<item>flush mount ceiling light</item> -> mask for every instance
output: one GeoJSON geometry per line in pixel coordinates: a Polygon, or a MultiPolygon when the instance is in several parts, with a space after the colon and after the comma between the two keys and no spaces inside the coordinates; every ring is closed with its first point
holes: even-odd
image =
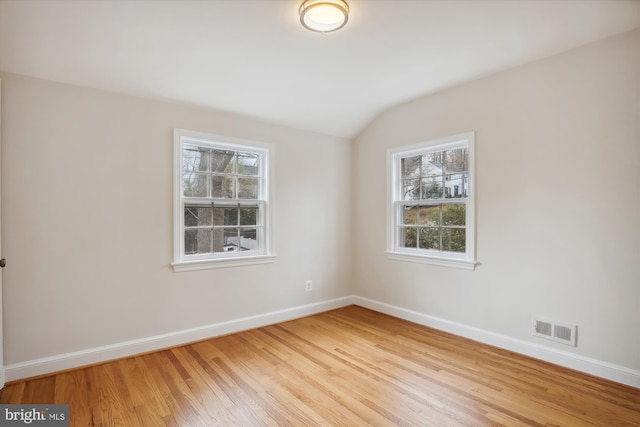
{"type": "Polygon", "coordinates": [[[309,30],[319,32],[330,32],[335,31],[343,27],[348,21],[349,8],[347,4],[344,0],[305,0],[301,5],[299,9],[300,19],[302,25],[309,30]]]}

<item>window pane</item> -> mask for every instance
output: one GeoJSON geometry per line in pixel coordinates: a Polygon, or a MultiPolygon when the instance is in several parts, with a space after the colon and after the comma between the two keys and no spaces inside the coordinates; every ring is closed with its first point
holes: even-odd
{"type": "Polygon", "coordinates": [[[465,229],[454,229],[442,228],[442,243],[443,245],[442,250],[445,251],[465,253],[465,229]]]}
{"type": "Polygon", "coordinates": [[[238,177],[238,199],[258,199],[258,178],[244,178],[238,177]]]}
{"type": "Polygon", "coordinates": [[[185,230],[185,254],[198,254],[211,253],[211,230],[185,230]]]}
{"type": "Polygon", "coordinates": [[[434,226],[436,227],[440,225],[440,206],[424,206],[419,208],[418,215],[418,224],[423,225],[434,226]]]}
{"type": "Polygon", "coordinates": [[[417,222],[417,218],[419,207],[415,206],[403,206],[401,209],[401,216],[400,224],[404,224],[415,225],[417,222]]]}
{"type": "Polygon", "coordinates": [[[422,176],[429,176],[442,175],[444,170],[443,166],[443,152],[436,152],[434,153],[429,153],[424,156],[422,176]]]}
{"type": "Polygon", "coordinates": [[[217,226],[228,225],[238,225],[238,207],[214,207],[213,212],[213,225],[217,226]]]}
{"type": "Polygon", "coordinates": [[[468,163],[467,148],[462,148],[446,151],[444,156],[445,164],[445,172],[464,172],[468,170],[468,163]]]}
{"type": "Polygon", "coordinates": [[[401,178],[416,178],[420,176],[421,172],[422,156],[415,156],[413,157],[407,157],[401,159],[401,178]]]}
{"type": "Polygon", "coordinates": [[[260,175],[259,164],[259,157],[257,154],[243,153],[238,153],[238,168],[237,173],[244,175],[252,175],[256,176],[260,175]]]}
{"type": "Polygon", "coordinates": [[[212,172],[225,173],[235,173],[235,151],[217,150],[213,150],[212,155],[211,164],[211,168],[212,172]]]}
{"type": "Polygon", "coordinates": [[[403,195],[402,200],[420,200],[420,179],[409,179],[407,180],[403,180],[402,184],[404,189],[402,189],[403,195]]]}
{"type": "Polygon", "coordinates": [[[184,211],[184,223],[185,227],[208,226],[212,225],[212,221],[211,217],[212,211],[211,207],[207,207],[187,206],[184,211]]]}
{"type": "Polygon", "coordinates": [[[443,196],[442,176],[433,176],[435,177],[422,178],[422,199],[433,199],[442,198],[443,196]]]}
{"type": "Polygon", "coordinates": [[[419,227],[419,249],[425,249],[440,250],[439,228],[433,227],[419,227]]]}
{"type": "Polygon", "coordinates": [[[257,231],[255,228],[242,228],[240,231],[240,250],[242,251],[251,250],[255,250],[259,249],[259,244],[258,240],[257,231]]]}
{"type": "Polygon", "coordinates": [[[458,204],[452,205],[442,205],[442,218],[444,226],[464,226],[466,217],[466,205],[458,204]]]}
{"type": "Polygon", "coordinates": [[[416,230],[417,231],[415,227],[403,227],[399,229],[399,247],[410,248],[417,248],[416,230]]]}
{"type": "Polygon", "coordinates": [[[241,207],[240,210],[240,225],[257,225],[258,211],[258,207],[241,207]]]}
{"type": "Polygon", "coordinates": [[[198,171],[207,172],[209,165],[209,150],[192,146],[185,146],[183,149],[183,171],[188,172],[193,172],[198,171]]]}
{"type": "Polygon", "coordinates": [[[464,198],[468,197],[468,174],[450,174],[445,176],[445,198],[464,198]]]}
{"type": "Polygon", "coordinates": [[[220,228],[218,229],[214,229],[213,233],[214,241],[214,252],[233,252],[238,250],[238,228],[220,228]]]}
{"type": "Polygon", "coordinates": [[[207,175],[203,174],[185,173],[183,177],[183,186],[184,196],[189,197],[207,197],[207,175]]]}
{"type": "Polygon", "coordinates": [[[232,176],[219,175],[215,175],[211,177],[211,183],[212,187],[211,191],[214,198],[235,198],[235,182],[232,176]]]}

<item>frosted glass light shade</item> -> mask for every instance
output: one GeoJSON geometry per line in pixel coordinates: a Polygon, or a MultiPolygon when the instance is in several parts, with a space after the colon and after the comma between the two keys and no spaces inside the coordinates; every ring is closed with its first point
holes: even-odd
{"type": "Polygon", "coordinates": [[[301,24],[306,28],[312,31],[321,32],[329,32],[337,30],[343,27],[348,21],[349,8],[347,4],[344,0],[305,0],[301,5],[299,11],[301,24]]]}

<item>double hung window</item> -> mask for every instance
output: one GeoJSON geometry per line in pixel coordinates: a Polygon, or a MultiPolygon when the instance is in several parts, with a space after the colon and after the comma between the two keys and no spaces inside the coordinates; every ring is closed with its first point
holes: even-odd
{"type": "Polygon", "coordinates": [[[473,269],[475,265],[473,156],[474,140],[473,132],[433,141],[427,142],[409,147],[403,147],[389,151],[390,190],[389,212],[388,255],[392,258],[473,269]]]}
{"type": "Polygon", "coordinates": [[[174,184],[176,195],[174,203],[175,227],[174,270],[206,268],[238,264],[238,261],[254,263],[259,262],[269,255],[269,229],[267,221],[269,205],[268,188],[268,166],[269,148],[253,144],[232,142],[227,138],[196,134],[192,132],[175,130],[175,180],[174,184]]]}

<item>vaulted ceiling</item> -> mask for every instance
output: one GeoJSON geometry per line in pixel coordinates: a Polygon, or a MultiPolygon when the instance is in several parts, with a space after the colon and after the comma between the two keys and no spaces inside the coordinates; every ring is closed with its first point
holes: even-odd
{"type": "Polygon", "coordinates": [[[247,115],[274,123],[346,138],[354,138],[370,120],[391,106],[524,63],[640,27],[640,0],[347,0],[351,9],[348,25],[336,33],[320,34],[305,30],[299,23],[298,8],[302,0],[0,0],[0,70],[51,80],[158,99],[194,104],[247,115]]]}

